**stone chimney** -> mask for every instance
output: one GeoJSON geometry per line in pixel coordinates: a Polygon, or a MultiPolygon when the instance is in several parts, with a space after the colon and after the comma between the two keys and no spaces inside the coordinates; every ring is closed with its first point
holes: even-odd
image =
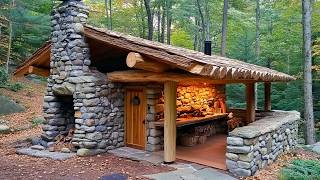
{"type": "Polygon", "coordinates": [[[69,139],[69,144],[72,144],[71,150],[84,149],[90,154],[100,152],[119,147],[124,145],[124,125],[123,112],[124,92],[123,88],[119,85],[108,82],[105,74],[98,72],[95,67],[90,67],[90,51],[84,35],[84,26],[88,18],[89,10],[82,1],[74,0],[62,1],[64,2],[52,11],[52,42],[50,68],[50,74],[44,100],[44,117],[46,121],[43,127],[43,131],[42,138],[45,146],[53,146],[57,141],[61,137],[69,139]]]}
{"type": "Polygon", "coordinates": [[[75,89],[64,80],[66,80],[71,77],[76,77],[81,76],[89,72],[89,68],[87,67],[91,64],[89,57],[89,49],[84,37],[83,32],[83,27],[86,23],[88,16],[89,12],[88,8],[84,5],[82,1],[68,0],[70,1],[65,1],[52,12],[52,28],[53,26],[52,36],[51,63],[50,62],[52,80],[54,81],[53,91],[59,95],[72,95],[75,89]]]}

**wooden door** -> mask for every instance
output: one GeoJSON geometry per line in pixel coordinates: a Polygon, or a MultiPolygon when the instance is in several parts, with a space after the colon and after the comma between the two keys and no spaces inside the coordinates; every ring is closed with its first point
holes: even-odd
{"type": "Polygon", "coordinates": [[[126,88],[125,107],[125,120],[126,118],[125,124],[126,144],[127,146],[139,149],[145,149],[146,135],[145,119],[146,117],[146,100],[145,93],[143,88],[128,88],[127,90],[126,88]]]}

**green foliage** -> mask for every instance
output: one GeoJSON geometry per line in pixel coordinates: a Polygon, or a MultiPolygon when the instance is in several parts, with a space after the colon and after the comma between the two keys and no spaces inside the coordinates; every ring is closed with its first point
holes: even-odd
{"type": "Polygon", "coordinates": [[[6,88],[16,92],[24,88],[24,85],[23,84],[19,82],[14,82],[16,83],[9,83],[5,86],[6,88]]]}
{"type": "Polygon", "coordinates": [[[279,178],[281,180],[319,180],[320,178],[320,161],[318,160],[294,160],[289,166],[282,169],[280,173],[279,178]]]}
{"type": "Polygon", "coordinates": [[[9,77],[9,76],[5,69],[0,67],[0,87],[4,86],[8,83],[9,77]]]}
{"type": "Polygon", "coordinates": [[[0,88],[4,88],[9,89],[16,92],[17,91],[21,90],[24,87],[22,83],[17,82],[13,83],[9,82],[9,75],[4,68],[0,68],[0,88]]]}
{"type": "MultiPolygon", "coordinates": [[[[260,57],[256,56],[255,47],[256,40],[255,13],[256,6],[255,1],[244,0],[234,0],[229,2],[227,42],[227,56],[274,69],[297,77],[298,81],[287,83],[272,83],[272,108],[283,110],[299,110],[303,115],[303,65],[301,11],[301,0],[294,0],[260,1],[261,16],[260,25],[260,57]]],[[[50,37],[50,13],[55,4],[51,2],[61,3],[61,1],[40,0],[15,0],[15,7],[9,7],[11,0],[0,0],[0,15],[13,22],[13,44],[11,61],[18,65],[29,56],[46,40],[50,37]]],[[[199,11],[196,0],[174,0],[172,8],[172,28],[171,40],[173,45],[193,49],[200,49],[199,36],[202,32],[199,11]]],[[[147,33],[147,18],[143,0],[112,0],[112,14],[113,30],[145,38],[147,33]]],[[[320,1],[314,1],[312,19],[312,36],[315,41],[313,61],[314,66],[313,83],[314,88],[313,93],[316,122],[320,120],[320,50],[320,12],[320,1]]],[[[210,26],[210,37],[212,41],[213,53],[219,54],[220,48],[223,1],[213,0],[199,0],[203,12],[207,2],[210,26]]],[[[100,27],[107,27],[108,22],[106,17],[105,0],[84,0],[85,4],[89,6],[90,12],[88,24],[100,27]]],[[[245,108],[245,93],[243,84],[227,85],[227,100],[229,107],[238,108],[245,108]]],[[[158,5],[163,5],[165,0],[151,0],[151,8],[154,13],[154,40],[158,39],[157,18],[158,5]]],[[[264,100],[263,87],[261,83],[258,87],[258,106],[262,108],[264,100]]],[[[2,47],[0,42],[0,64],[5,61],[6,49],[2,47]]],[[[8,27],[3,27],[1,37],[5,39],[8,35],[8,27]]],[[[161,6],[161,12],[166,10],[161,6]]],[[[9,79],[4,76],[4,80],[9,79]]]]}
{"type": "Polygon", "coordinates": [[[32,118],[31,124],[32,122],[32,127],[35,127],[44,123],[45,121],[46,120],[42,117],[37,117],[33,119],[32,118]]]}

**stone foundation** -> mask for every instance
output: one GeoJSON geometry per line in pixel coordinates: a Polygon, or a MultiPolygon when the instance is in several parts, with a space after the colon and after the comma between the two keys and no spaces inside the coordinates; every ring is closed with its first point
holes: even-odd
{"type": "MultiPolygon", "coordinates": [[[[226,155],[227,159],[226,162],[228,171],[229,171],[236,176],[250,176],[255,174],[258,170],[263,168],[277,159],[279,155],[292,149],[296,146],[298,137],[298,122],[300,118],[300,113],[293,111],[289,112],[281,111],[276,111],[272,112],[261,112],[262,118],[244,127],[237,128],[230,132],[227,139],[227,151],[226,155]]],[[[256,115],[259,116],[260,113],[256,115]]]]}

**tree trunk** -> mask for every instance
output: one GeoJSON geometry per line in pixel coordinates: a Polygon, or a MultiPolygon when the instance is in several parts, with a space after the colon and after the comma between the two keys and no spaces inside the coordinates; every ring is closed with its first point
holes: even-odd
{"type": "MultiPolygon", "coordinates": [[[[12,21],[10,17],[9,24],[9,33],[8,48],[7,54],[6,65],[6,72],[9,73],[9,65],[11,53],[12,37],[13,30],[12,27],[12,21]]],[[[12,9],[14,8],[15,2],[16,1],[12,0],[12,9]]]]}
{"type": "Polygon", "coordinates": [[[312,65],[311,44],[311,9],[310,0],[302,0],[303,23],[303,29],[304,51],[304,116],[306,123],[306,128],[307,144],[314,144],[315,142],[315,135],[314,120],[313,107],[312,86],[312,65]]]}
{"type": "Polygon", "coordinates": [[[154,39],[153,38],[153,19],[150,6],[150,0],[144,0],[145,7],[147,15],[148,23],[148,35],[147,39],[150,40],[154,39]]]}
{"type": "Polygon", "coordinates": [[[197,50],[198,36],[199,31],[198,26],[198,20],[195,16],[195,23],[196,27],[194,33],[194,38],[193,49],[196,51],[197,50]]]}
{"type": "Polygon", "coordinates": [[[109,27],[111,31],[113,29],[112,25],[113,27],[112,20],[112,0],[109,0],[109,13],[110,11],[109,16],[109,27]]]}
{"type": "Polygon", "coordinates": [[[108,4],[109,6],[108,0],[105,0],[105,10],[106,14],[107,24],[108,30],[109,28],[109,15],[108,4]]]}
{"type": "MultiPolygon", "coordinates": [[[[256,41],[255,45],[256,55],[256,62],[258,62],[260,57],[260,0],[256,0],[256,41]]],[[[255,107],[258,108],[258,83],[255,83],[255,95],[256,101],[255,99],[256,104],[255,107]]]]}
{"type": "Polygon", "coordinates": [[[210,14],[208,6],[208,0],[205,0],[205,7],[206,21],[206,41],[210,41],[210,14]]]}
{"type": "Polygon", "coordinates": [[[200,18],[201,22],[200,34],[199,41],[199,49],[197,49],[201,52],[203,52],[203,47],[204,41],[206,34],[205,36],[206,27],[205,22],[204,15],[201,8],[201,5],[199,0],[195,1],[197,2],[197,5],[200,18]]]}
{"type": "Polygon", "coordinates": [[[12,23],[10,19],[9,24],[9,35],[8,48],[7,52],[6,67],[6,72],[9,73],[9,65],[11,53],[12,37],[12,23]]]}
{"type": "Polygon", "coordinates": [[[166,10],[165,5],[166,7],[165,2],[165,0],[163,0],[162,3],[163,7],[162,5],[162,16],[161,20],[162,18],[161,23],[161,42],[164,43],[165,39],[165,33],[166,17],[166,10]]]}
{"type": "Polygon", "coordinates": [[[222,29],[221,46],[221,56],[225,56],[226,54],[226,44],[227,28],[227,22],[228,6],[228,0],[224,0],[223,15],[222,29]]]}
{"type": "Polygon", "coordinates": [[[146,35],[145,26],[145,17],[143,11],[144,13],[143,9],[144,9],[142,1],[140,3],[140,14],[141,22],[142,26],[141,24],[142,30],[142,34],[141,38],[145,38],[146,37],[145,33],[146,35]]]}
{"type": "Polygon", "coordinates": [[[173,0],[167,0],[166,4],[167,18],[167,44],[171,44],[171,31],[172,15],[171,10],[172,6],[171,1],[173,0]]]}
{"type": "Polygon", "coordinates": [[[157,19],[157,32],[158,30],[157,36],[158,42],[161,42],[161,8],[160,4],[158,4],[157,19]]]}
{"type": "Polygon", "coordinates": [[[260,0],[256,0],[256,41],[255,45],[256,55],[256,60],[259,60],[260,54],[260,0]]]}

